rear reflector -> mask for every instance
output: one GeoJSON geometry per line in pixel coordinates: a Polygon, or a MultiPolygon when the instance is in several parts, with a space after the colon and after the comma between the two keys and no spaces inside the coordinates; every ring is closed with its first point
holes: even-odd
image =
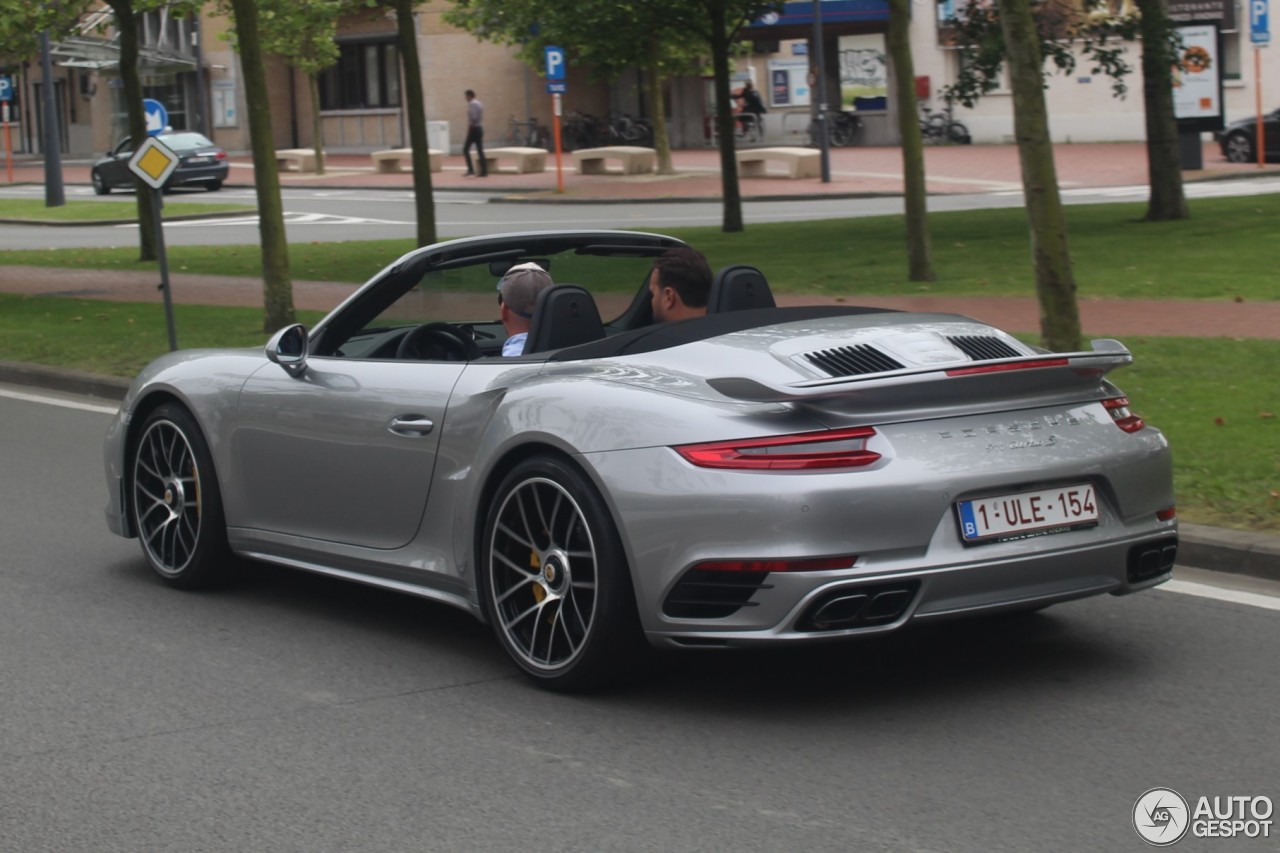
{"type": "Polygon", "coordinates": [[[698,467],[753,470],[808,470],[869,466],[880,458],[880,454],[866,449],[868,439],[876,434],[872,427],[860,427],[824,432],[748,439],[679,446],[673,448],[686,460],[698,467]]]}
{"type": "Polygon", "coordinates": [[[1131,433],[1136,432],[1144,428],[1145,424],[1142,418],[1132,413],[1129,408],[1130,403],[1126,396],[1102,400],[1103,405],[1110,413],[1117,426],[1124,431],[1131,433]]]}
{"type": "Polygon", "coordinates": [[[1170,521],[1177,517],[1176,507],[1170,507],[1159,511],[1156,513],[1158,521],[1170,521]]]}
{"type": "Polygon", "coordinates": [[[845,557],[789,560],[730,560],[701,562],[692,567],[694,570],[737,572],[804,572],[837,570],[850,568],[857,562],[858,556],[843,556],[845,557]]]}

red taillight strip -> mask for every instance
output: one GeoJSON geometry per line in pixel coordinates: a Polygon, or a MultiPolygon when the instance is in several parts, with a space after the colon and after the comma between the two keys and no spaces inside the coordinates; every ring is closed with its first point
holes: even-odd
{"type": "Polygon", "coordinates": [[[858,556],[845,556],[841,557],[795,560],[737,560],[709,561],[696,564],[691,568],[710,571],[749,572],[803,572],[836,570],[850,568],[856,563],[858,556]]]}
{"type": "Polygon", "coordinates": [[[880,458],[880,454],[865,449],[865,440],[877,434],[870,426],[824,432],[748,439],[679,446],[673,448],[686,460],[699,467],[754,470],[809,470],[867,466],[880,458]],[[857,441],[858,447],[833,450],[808,449],[802,451],[799,447],[814,448],[822,444],[857,441]],[[755,451],[785,447],[797,448],[791,452],[751,453],[755,451]]]}
{"type": "Polygon", "coordinates": [[[945,372],[947,376],[961,376],[1040,368],[1066,366],[1070,360],[1063,358],[1041,359],[1021,362],[980,365],[969,367],[949,369],[945,372]]]}
{"type": "Polygon", "coordinates": [[[1124,431],[1130,433],[1137,432],[1145,427],[1145,423],[1142,418],[1132,413],[1129,409],[1130,402],[1126,396],[1102,400],[1103,405],[1109,412],[1118,427],[1124,431]]]}

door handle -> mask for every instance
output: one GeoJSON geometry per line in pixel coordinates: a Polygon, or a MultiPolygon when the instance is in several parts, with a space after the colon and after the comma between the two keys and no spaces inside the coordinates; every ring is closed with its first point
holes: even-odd
{"type": "Polygon", "coordinates": [[[391,433],[413,437],[422,437],[427,435],[434,429],[434,422],[425,417],[414,415],[399,416],[392,419],[387,428],[391,433]]]}

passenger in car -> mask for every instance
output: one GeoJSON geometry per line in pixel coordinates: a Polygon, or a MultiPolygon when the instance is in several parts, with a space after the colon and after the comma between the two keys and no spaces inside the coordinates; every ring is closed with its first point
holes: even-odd
{"type": "Polygon", "coordinates": [[[654,321],[660,323],[705,315],[713,276],[711,268],[703,254],[691,248],[681,247],[668,250],[655,259],[650,275],[649,283],[654,321]]]}
{"type": "Polygon", "coordinates": [[[508,336],[502,350],[502,356],[518,356],[522,354],[529,331],[534,308],[539,294],[554,283],[549,274],[534,262],[515,265],[507,271],[497,285],[499,304],[501,308],[501,321],[508,336]]]}

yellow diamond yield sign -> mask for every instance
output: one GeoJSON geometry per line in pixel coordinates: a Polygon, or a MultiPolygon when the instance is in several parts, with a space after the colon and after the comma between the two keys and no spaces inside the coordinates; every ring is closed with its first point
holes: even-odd
{"type": "Polygon", "coordinates": [[[154,137],[148,137],[131,158],[128,165],[130,170],[142,180],[154,189],[160,189],[179,164],[179,156],[154,137]]]}

